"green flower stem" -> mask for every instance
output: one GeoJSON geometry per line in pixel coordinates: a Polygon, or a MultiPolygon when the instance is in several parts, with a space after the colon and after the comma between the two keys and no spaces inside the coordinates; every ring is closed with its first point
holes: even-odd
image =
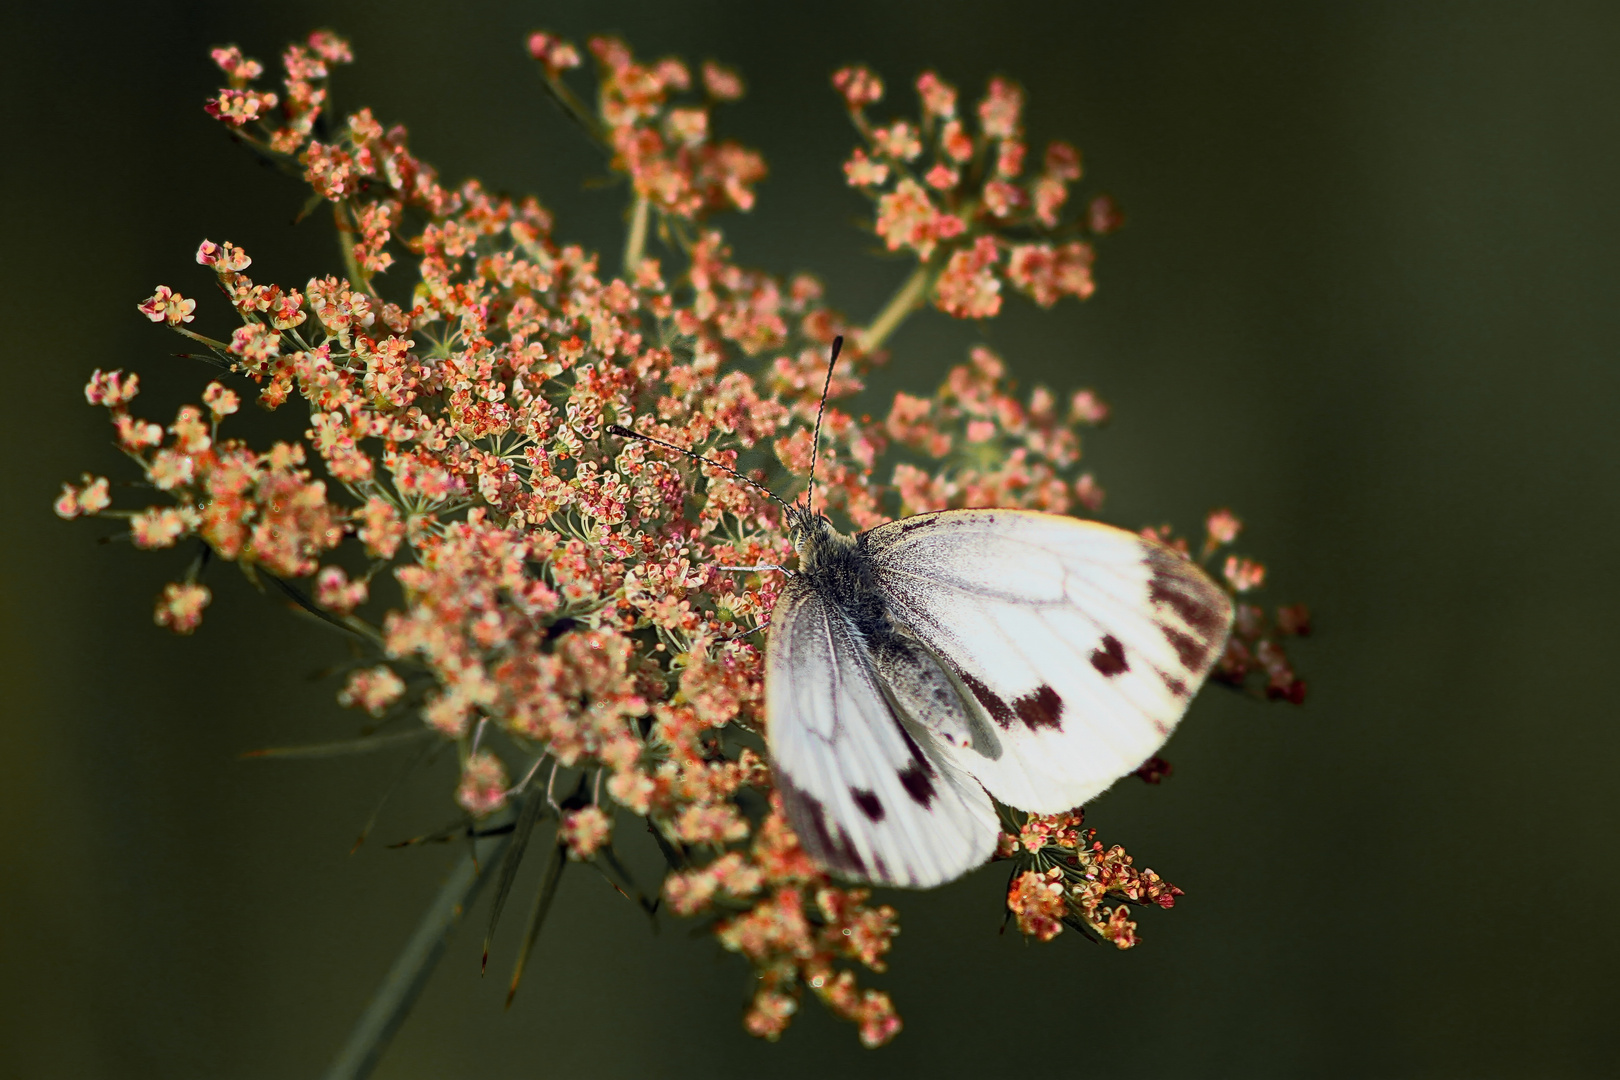
{"type": "Polygon", "coordinates": [[[643,260],[650,216],[650,201],[644,194],[636,198],[631,215],[630,225],[623,256],[623,272],[628,281],[634,282],[637,269],[643,260]]]}
{"type": "Polygon", "coordinates": [[[920,262],[868,327],[860,333],[858,341],[863,353],[878,349],[902,325],[906,318],[924,304],[934,281],[937,269],[931,261],[920,262]]]}
{"type": "MultiPolygon", "coordinates": [[[[512,837],[510,829],[476,839],[474,853],[463,859],[447,879],[398,956],[325,1075],[326,1080],[359,1080],[370,1075],[427,983],[463,914],[475,901],[489,871],[497,865],[512,837]]],[[[489,818],[484,824],[485,831],[511,824],[509,812],[489,818]]]]}
{"type": "Polygon", "coordinates": [[[355,226],[347,210],[348,204],[342,201],[333,203],[334,217],[346,270],[351,285],[374,297],[375,293],[371,286],[370,278],[363,272],[356,255],[354,234],[355,226]]]}

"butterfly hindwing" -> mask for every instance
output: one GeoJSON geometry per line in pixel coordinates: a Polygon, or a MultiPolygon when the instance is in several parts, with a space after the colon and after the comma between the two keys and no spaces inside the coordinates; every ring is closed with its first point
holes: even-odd
{"type": "Polygon", "coordinates": [[[951,880],[989,858],[998,828],[994,809],[984,790],[941,751],[929,731],[907,716],[883,687],[890,679],[903,688],[919,686],[904,656],[874,655],[847,620],[800,578],[790,579],[773,611],[767,655],[766,710],[770,750],[789,820],[810,856],[837,873],[883,884],[923,887],[951,880]]]}
{"type": "Polygon", "coordinates": [[[891,614],[940,660],[990,738],[962,740],[942,731],[938,744],[995,797],[1012,806],[1045,814],[1081,805],[1149,758],[1166,739],[1225,645],[1232,614],[1231,600],[1197,566],[1164,546],[1120,529],[1056,515],[1000,509],[947,511],[890,522],[857,538],[876,569],[876,577],[891,614]]]}

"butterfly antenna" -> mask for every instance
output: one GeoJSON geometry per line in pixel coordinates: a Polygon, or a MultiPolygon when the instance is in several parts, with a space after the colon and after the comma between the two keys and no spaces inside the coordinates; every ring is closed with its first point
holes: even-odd
{"type": "Polygon", "coordinates": [[[618,424],[610,424],[605,427],[606,432],[622,437],[646,442],[673,451],[722,471],[751,486],[782,506],[791,514],[797,514],[797,509],[766,487],[736,469],[702,455],[692,450],[661,439],[637,432],[618,424]]]}
{"type": "Polygon", "coordinates": [[[841,334],[833,340],[829,365],[819,405],[813,438],[811,466],[807,493],[806,514],[813,506],[814,480],[819,449],[819,435],[832,376],[844,339],[841,334]]]}

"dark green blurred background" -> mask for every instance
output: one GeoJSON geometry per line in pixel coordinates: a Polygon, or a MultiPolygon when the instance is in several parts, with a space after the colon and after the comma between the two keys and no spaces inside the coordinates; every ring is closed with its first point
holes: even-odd
{"type": "MultiPolygon", "coordinates": [[[[905,268],[871,256],[838,167],[852,140],[827,75],[852,59],[872,63],[910,109],[909,80],[930,65],[975,94],[990,73],[1013,74],[1029,89],[1031,137],[1077,140],[1092,184],[1119,198],[1130,226],[1103,246],[1096,299],[1042,315],[1015,301],[993,338],[1025,380],[1100,388],[1118,417],[1086,446],[1119,524],[1195,523],[1210,506],[1233,505],[1249,525],[1242,546],[1273,565],[1271,599],[1310,603],[1320,631],[1297,655],[1313,693],[1303,711],[1207,692],[1167,750],[1177,774],[1161,789],[1129,783],[1094,807],[1092,823],[1188,891],[1182,906],[1142,916],[1143,946],[1123,955],[1068,936],[1041,948],[998,933],[1004,872],[995,867],[940,892],[899,897],[905,922],[888,977],[907,1029],[875,1054],[813,1004],[774,1047],[742,1034],[745,966],[672,922],[654,939],[630,907],[586,873],[567,881],[524,991],[504,1014],[505,949],[481,983],[475,915],[382,1066],[382,1077],[1012,1075],[1613,1076],[1620,1050],[1616,841],[1616,511],[1620,504],[1616,288],[1620,283],[1620,7],[1610,4],[600,4],[284,3],[21,5],[4,15],[4,515],[0,541],[0,1072],[8,1076],[297,1077],[323,1068],[452,860],[449,849],[345,853],[394,765],[383,760],[242,764],[239,751],[352,733],[327,684],[304,679],[342,649],[222,571],[205,627],[188,641],[151,626],[151,598],[183,558],[96,544],[107,525],[58,522],[49,509],[60,482],[87,470],[127,477],[80,389],[91,367],[139,369],[154,418],[195,397],[208,375],[134,308],[160,281],[202,298],[202,327],[224,318],[191,254],[203,236],[246,244],[261,279],[293,283],[338,268],[328,225],[289,226],[303,193],[232,147],[199,106],[218,81],[205,50],[230,41],[271,62],[285,41],[325,24],[352,36],[360,61],[336,79],[337,104],[410,124],[415,148],[447,174],[537,194],[558,213],[560,237],[618,250],[621,193],[587,188],[601,163],[547,106],[521,48],[524,30],[619,31],[642,53],[716,57],[744,70],[751,96],[719,119],[723,131],[764,149],[773,168],[755,213],[728,226],[742,262],[823,274],[834,301],[859,318],[874,312],[905,268]]],[[[908,324],[873,392],[929,388],[974,331],[930,314],[908,324]]],[[[451,810],[442,769],[383,818],[384,841],[436,824],[451,810]]]]}

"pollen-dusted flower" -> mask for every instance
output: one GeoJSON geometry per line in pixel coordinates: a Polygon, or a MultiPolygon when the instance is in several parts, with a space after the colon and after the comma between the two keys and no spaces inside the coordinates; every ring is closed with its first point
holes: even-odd
{"type": "Polygon", "coordinates": [[[277,333],[260,323],[249,323],[237,328],[233,333],[229,349],[235,356],[240,357],[249,371],[261,370],[267,361],[280,355],[280,338],[277,333]]]}
{"type": "Polygon", "coordinates": [[[1238,536],[1242,527],[1241,521],[1228,509],[1223,508],[1211,512],[1206,519],[1206,529],[1211,547],[1231,544],[1238,536]]]}
{"type": "Polygon", "coordinates": [[[949,119],[955,115],[957,95],[956,89],[939,78],[936,73],[929,71],[922,74],[917,80],[916,87],[926,113],[941,119],[949,119]]]}
{"type": "Polygon", "coordinates": [[[1070,412],[1074,422],[1095,426],[1106,422],[1110,415],[1110,407],[1092,389],[1082,389],[1073,395],[1070,405],[1070,412]]]}
{"type": "Polygon", "coordinates": [[[1101,509],[1105,499],[1105,492],[1092,473],[1088,471],[1076,478],[1073,485],[1077,501],[1089,511],[1095,512],[1101,509]]]}
{"type": "Polygon", "coordinates": [[[873,72],[863,66],[851,66],[838,70],[833,77],[833,85],[843,96],[850,109],[857,110],[881,100],[884,90],[882,82],[873,72]]]}
{"type": "Polygon", "coordinates": [[[357,534],[364,545],[368,554],[378,559],[392,559],[406,533],[405,526],[394,506],[385,499],[374,496],[361,508],[358,517],[362,523],[357,534]]]}
{"type": "Polygon", "coordinates": [[[936,223],[940,216],[926,190],[910,178],[901,181],[894,191],[883,196],[879,200],[876,230],[891,251],[910,246],[923,259],[931,254],[939,238],[939,230],[936,223]]]}
{"type": "Polygon", "coordinates": [[[118,409],[132,400],[138,394],[139,378],[134,372],[123,378],[121,369],[105,373],[97,369],[92,374],[84,389],[86,400],[91,405],[101,405],[111,409],[118,409]]]}
{"type": "Polygon", "coordinates": [[[245,58],[238,47],[213,48],[210,53],[212,59],[232,81],[233,85],[244,86],[262,75],[263,67],[258,61],[245,58]]]}
{"type": "Polygon", "coordinates": [[[1124,222],[1124,216],[1115,202],[1108,196],[1102,195],[1094,198],[1088,203],[1086,214],[1087,227],[1095,234],[1103,235],[1117,230],[1124,222]]]}
{"type": "Polygon", "coordinates": [[[186,516],[181,510],[173,507],[153,507],[131,516],[131,538],[136,547],[145,549],[164,548],[173,546],[179,538],[189,530],[186,516]]]}
{"type": "Polygon", "coordinates": [[[203,399],[216,423],[228,415],[236,413],[240,406],[240,400],[235,392],[224,387],[219,382],[210,382],[204,390],[203,399]]]}
{"type": "Polygon", "coordinates": [[[870,159],[862,149],[857,148],[843,167],[849,184],[855,187],[866,187],[883,184],[889,175],[889,165],[870,159]]]}
{"type": "Polygon", "coordinates": [[[613,819],[597,806],[592,805],[563,813],[559,828],[559,836],[562,842],[567,845],[569,859],[577,860],[589,859],[608,842],[612,834],[613,819]]]}
{"type": "Polygon", "coordinates": [[[713,61],[705,61],[702,67],[702,82],[709,96],[719,101],[732,101],[740,99],[744,93],[743,83],[740,75],[734,70],[718,64],[713,61]]]}
{"type": "Polygon", "coordinates": [[[1000,280],[992,270],[1001,255],[995,241],[987,236],[982,236],[969,248],[960,249],[953,254],[935,286],[935,303],[942,311],[959,318],[984,318],[996,315],[1001,307],[1000,280]]]}
{"type": "Polygon", "coordinates": [[[1262,585],[1265,579],[1266,567],[1252,560],[1229,555],[1223,567],[1223,576],[1235,592],[1242,593],[1254,590],[1262,585]]]}
{"type": "Polygon", "coordinates": [[[985,98],[979,103],[978,110],[982,129],[988,137],[1000,139],[1012,138],[1018,133],[1023,101],[1023,93],[1015,84],[998,77],[991,80],[985,98]]]}
{"type": "Polygon", "coordinates": [[[278,96],[274,93],[231,88],[220,90],[217,97],[205,101],[205,110],[211,116],[238,127],[260,119],[278,104],[278,96]]]}
{"type": "Polygon", "coordinates": [[[1047,942],[1063,931],[1063,917],[1067,913],[1061,872],[1055,867],[1045,873],[1026,871],[1016,876],[1009,887],[1007,905],[1021,933],[1047,942]]]}
{"type": "Polygon", "coordinates": [[[79,487],[64,483],[62,493],[54,506],[56,513],[64,519],[70,519],[83,515],[97,515],[111,505],[109,480],[103,477],[94,477],[84,472],[79,487]]]}
{"type": "Polygon", "coordinates": [[[1058,247],[1046,243],[1015,246],[1009,255],[1007,277],[1013,284],[1043,307],[1049,307],[1064,295],[1073,295],[1080,299],[1088,298],[1095,289],[1090,270],[1094,253],[1089,245],[1077,241],[1058,247]]]}
{"type": "Polygon", "coordinates": [[[154,612],[154,622],[178,634],[189,635],[201,624],[202,610],[211,602],[211,593],[205,586],[195,583],[167,583],[157,601],[154,612]]]}
{"type": "Polygon", "coordinates": [[[341,614],[347,614],[365,602],[369,593],[367,582],[363,579],[350,581],[342,567],[329,566],[322,569],[316,578],[316,603],[325,609],[341,614]]]}
{"type": "Polygon", "coordinates": [[[508,781],[505,767],[498,756],[487,750],[480,750],[469,757],[463,764],[461,778],[456,794],[456,801],[473,817],[485,817],[506,805],[508,781]]]}
{"type": "Polygon", "coordinates": [[[378,665],[373,667],[354,671],[337,697],[338,702],[345,707],[362,709],[374,717],[381,717],[393,703],[400,699],[406,688],[404,683],[388,665],[378,665]]]}
{"type": "Polygon", "coordinates": [[[874,129],[870,138],[876,146],[884,155],[903,161],[910,161],[922,152],[922,144],[915,130],[903,120],[888,127],[874,129]]]}
{"type": "Polygon", "coordinates": [[[139,310],[154,322],[166,322],[170,325],[178,325],[183,322],[192,322],[196,301],[184,297],[165,286],[159,285],[152,297],[138,305],[139,310]]]}

